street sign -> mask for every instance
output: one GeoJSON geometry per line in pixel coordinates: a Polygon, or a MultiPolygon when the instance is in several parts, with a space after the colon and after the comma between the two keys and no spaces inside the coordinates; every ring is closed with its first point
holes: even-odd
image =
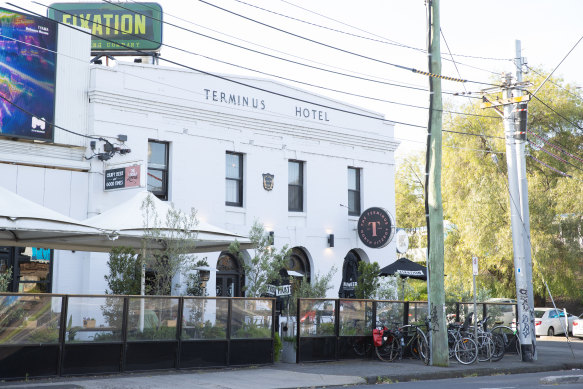
{"type": "Polygon", "coordinates": [[[478,275],[478,257],[474,256],[472,259],[473,273],[474,277],[476,275],[478,275]]]}

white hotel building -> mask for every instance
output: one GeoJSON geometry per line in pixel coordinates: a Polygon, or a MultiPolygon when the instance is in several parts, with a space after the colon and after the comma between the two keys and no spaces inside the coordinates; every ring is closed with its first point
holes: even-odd
{"type": "MultiPolygon", "coordinates": [[[[394,137],[394,126],[379,114],[271,80],[237,76],[207,74],[160,65],[119,62],[100,65],[89,63],[89,37],[61,27],[59,31],[59,49],[55,122],[63,128],[82,134],[101,137],[132,151],[126,154],[116,153],[111,159],[87,158],[104,151],[106,142],[96,140],[93,151],[90,139],[55,128],[54,144],[0,137],[0,185],[38,203],[79,220],[94,216],[129,198],[137,190],[147,189],[183,210],[196,209],[200,220],[245,236],[256,219],[268,230],[272,231],[276,249],[286,245],[294,250],[288,268],[311,277],[337,267],[329,297],[338,297],[341,285],[355,281],[347,275],[355,261],[378,262],[382,268],[396,260],[395,241],[379,249],[368,248],[357,236],[357,221],[366,208],[380,207],[395,215],[395,151],[399,143],[394,137]],[[105,189],[105,171],[129,166],[140,166],[139,188],[105,189]]],[[[54,250],[46,267],[47,277],[39,276],[39,262],[31,261],[30,251],[4,247],[0,252],[0,265],[16,267],[12,291],[41,290],[55,293],[104,294],[107,254],[54,250]]],[[[213,270],[208,286],[209,294],[240,296],[245,281],[240,264],[223,252],[197,254],[207,259],[213,270]]]]}

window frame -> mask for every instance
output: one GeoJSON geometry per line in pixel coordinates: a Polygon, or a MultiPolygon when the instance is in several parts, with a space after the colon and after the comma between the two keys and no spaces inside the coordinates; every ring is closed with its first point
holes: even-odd
{"type": "MultiPolygon", "coordinates": [[[[229,206],[238,207],[243,207],[243,198],[244,200],[243,191],[243,186],[244,180],[243,171],[244,157],[243,159],[244,154],[230,151],[226,151],[225,156],[229,155],[233,155],[239,157],[239,177],[235,178],[231,177],[227,177],[225,172],[225,182],[232,181],[237,181],[237,189],[239,197],[238,201],[234,202],[228,201],[226,197],[227,197],[227,193],[225,193],[225,205],[229,206]]],[[[225,165],[227,162],[225,158],[225,165]]]]}
{"type": "Polygon", "coordinates": [[[288,212],[304,212],[304,191],[305,181],[304,183],[305,176],[304,172],[305,162],[298,160],[293,160],[289,159],[288,162],[288,212]],[[299,165],[299,180],[300,184],[291,184],[289,174],[289,166],[291,163],[295,163],[299,165]],[[299,188],[299,208],[292,208],[291,206],[289,192],[292,187],[295,188],[299,188]]]}
{"type": "Polygon", "coordinates": [[[349,166],[347,171],[354,170],[355,172],[355,176],[356,180],[355,184],[356,190],[352,189],[348,185],[348,215],[353,216],[360,216],[362,209],[362,184],[361,186],[362,181],[361,177],[362,169],[360,168],[349,166]],[[350,193],[357,193],[357,200],[355,203],[355,208],[354,210],[350,208],[350,193]]]}
{"type": "Polygon", "coordinates": [[[155,143],[164,145],[165,149],[165,160],[164,162],[165,168],[150,167],[150,153],[148,153],[147,170],[147,174],[146,181],[147,189],[155,196],[159,199],[164,201],[168,201],[169,187],[168,183],[169,181],[169,163],[170,143],[168,142],[148,139],[148,146],[149,148],[151,143],[155,143]],[[159,191],[151,191],[149,187],[148,182],[149,174],[151,170],[153,171],[162,172],[162,189],[159,191]]]}

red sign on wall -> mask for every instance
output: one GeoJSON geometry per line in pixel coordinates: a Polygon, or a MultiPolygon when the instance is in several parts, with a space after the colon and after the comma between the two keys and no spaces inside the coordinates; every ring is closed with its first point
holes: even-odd
{"type": "Polygon", "coordinates": [[[106,190],[122,189],[136,187],[140,187],[140,165],[133,165],[131,166],[107,170],[105,172],[105,180],[104,189],[106,190]]]}

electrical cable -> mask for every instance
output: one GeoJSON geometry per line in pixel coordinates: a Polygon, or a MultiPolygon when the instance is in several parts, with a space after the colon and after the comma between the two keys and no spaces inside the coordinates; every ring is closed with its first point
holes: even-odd
{"type": "Polygon", "coordinates": [[[466,82],[492,86],[499,86],[499,85],[469,80],[454,78],[456,77],[445,76],[428,72],[378,59],[357,53],[334,46],[284,30],[279,28],[256,20],[234,12],[203,0],[198,0],[202,3],[231,14],[250,21],[275,30],[328,48],[365,59],[395,67],[403,70],[407,70],[412,72],[430,77],[438,78],[446,80],[465,83],[466,82]]]}
{"type": "Polygon", "coordinates": [[[575,44],[568,52],[559,63],[541,84],[532,94],[534,98],[537,92],[538,94],[538,92],[547,81],[558,68],[566,59],[576,47],[583,39],[583,35],[582,35],[575,44]]]}
{"type": "MultiPolygon", "coordinates": [[[[583,100],[583,98],[579,95],[572,92],[568,89],[550,79],[549,79],[548,83],[549,82],[557,87],[561,89],[570,95],[580,100],[583,100]]],[[[535,69],[531,67],[526,64],[523,64],[531,71],[542,77],[545,77],[545,75],[539,72],[535,69]]]]}
{"type": "Polygon", "coordinates": [[[563,176],[570,178],[574,178],[574,177],[557,169],[556,169],[542,161],[531,155],[529,155],[529,157],[540,164],[557,173],[563,176]]]}
{"type": "Polygon", "coordinates": [[[556,145],[555,145],[542,136],[541,136],[530,130],[529,129],[528,133],[533,135],[539,139],[545,144],[550,146],[563,153],[570,157],[579,161],[579,162],[583,162],[583,159],[571,153],[556,145]]]}
{"type": "MultiPolygon", "coordinates": [[[[223,76],[190,66],[162,57],[158,57],[159,59],[168,63],[207,75],[225,81],[280,97],[313,105],[339,112],[372,119],[390,122],[407,126],[421,128],[426,128],[424,126],[387,119],[381,117],[364,114],[335,107],[295,97],[256,86],[239,81],[223,76]]],[[[65,23],[50,19],[44,16],[9,2],[7,4],[42,18],[47,19],[59,24],[76,30],[82,33],[92,36],[96,36],[96,35],[77,27],[65,23]]],[[[138,49],[130,47],[119,42],[115,42],[101,36],[99,38],[108,42],[113,43],[141,54],[146,56],[148,53],[138,49]]],[[[45,7],[49,7],[36,2],[35,3],[45,7]]]]}
{"type": "MultiPolygon", "coordinates": [[[[389,42],[391,42],[395,45],[423,52],[426,55],[426,49],[418,48],[400,43],[381,36],[373,33],[330,17],[316,12],[292,3],[284,0],[279,0],[285,3],[292,6],[314,14],[326,19],[331,20],[342,25],[343,25],[379,38],[387,40],[389,42]]],[[[498,58],[488,57],[474,56],[458,54],[449,54],[454,56],[470,58],[501,61],[512,61],[511,59],[505,58],[498,58]]],[[[484,71],[492,72],[488,70],[484,71]]]]}
{"type": "MultiPolygon", "coordinates": [[[[379,43],[392,45],[410,49],[426,54],[424,49],[408,46],[386,38],[376,39],[344,31],[321,25],[287,15],[280,13],[245,2],[241,0],[232,0],[239,3],[276,15],[296,21],[316,27],[343,34],[362,39],[368,40],[379,43]]],[[[455,55],[457,56],[473,58],[506,61],[512,61],[510,59],[479,57],[460,55],[455,55]]],[[[467,66],[486,71],[490,73],[496,73],[491,71],[482,69],[469,65],[457,62],[463,66],[467,66]]],[[[375,36],[374,34],[367,32],[369,34],[375,36]]],[[[453,60],[445,59],[451,61],[453,60]]]]}
{"type": "MultiPolygon", "coordinates": [[[[358,79],[374,83],[402,88],[427,92],[426,88],[410,86],[371,79],[371,78],[362,77],[323,68],[288,59],[259,51],[216,38],[155,18],[151,16],[132,11],[137,14],[169,25],[204,37],[213,40],[241,49],[276,59],[317,70],[351,78],[358,79]]],[[[182,48],[167,44],[161,42],[161,45],[181,52],[206,58],[213,61],[221,62],[228,65],[260,73],[261,71],[255,70],[200,54],[182,48]]],[[[129,10],[118,3],[114,3],[107,0],[102,0],[105,2],[123,9],[129,10]]],[[[32,2],[52,10],[62,12],[55,8],[34,1],[32,2]]],[[[139,38],[151,42],[160,42],[141,37],[139,38]]],[[[454,92],[442,92],[447,94],[458,95],[454,92]]],[[[105,26],[103,24],[94,22],[94,24],[105,26]]],[[[132,34],[125,34],[127,35],[136,37],[132,34]]],[[[109,29],[117,30],[110,26],[109,29]]],[[[80,19],[85,19],[79,16],[80,19]]]]}
{"type": "MultiPolygon", "coordinates": [[[[313,63],[326,66],[330,68],[342,70],[365,76],[377,78],[377,79],[386,81],[397,82],[397,81],[381,77],[366,74],[340,67],[320,62],[292,54],[243,39],[239,37],[227,34],[223,32],[201,25],[180,17],[169,13],[165,11],[163,16],[169,16],[184,22],[213,32],[240,41],[278,53],[284,54],[291,57],[301,59],[313,63]]],[[[164,20],[160,20],[152,16],[135,11],[131,11],[139,15],[151,19],[159,21],[162,23],[197,34],[197,32],[187,29],[181,26],[176,26],[164,20]]],[[[417,85],[403,82],[399,85],[410,86],[420,88],[419,90],[427,91],[427,89],[417,85]]],[[[146,3],[139,2],[135,0],[129,0],[132,2],[151,9],[157,9],[150,6],[146,3]]],[[[121,3],[114,3],[106,0],[101,0],[103,1],[121,8],[125,8],[119,4],[121,3]]],[[[457,93],[451,92],[442,92],[448,94],[457,95],[457,93]]]]}
{"type": "Polygon", "coordinates": [[[557,160],[561,162],[569,165],[581,171],[583,171],[583,169],[567,161],[555,154],[547,150],[543,147],[539,146],[536,143],[529,141],[528,142],[533,148],[537,150],[542,151],[557,160]]]}
{"type": "Polygon", "coordinates": [[[532,98],[533,97],[542,104],[558,116],[574,127],[580,129],[578,130],[583,130],[583,128],[577,124],[571,121],[558,112],[539,98],[536,96],[531,94],[532,98]]]}
{"type": "MultiPolygon", "coordinates": [[[[276,59],[317,70],[352,78],[371,82],[379,84],[427,92],[427,88],[376,80],[369,78],[357,76],[315,66],[292,60],[266,53],[206,35],[178,25],[132,10],[123,6],[119,3],[115,3],[108,0],[102,0],[102,1],[120,8],[136,13],[136,14],[171,26],[185,31],[241,49],[276,59]]],[[[162,45],[173,49],[179,51],[194,55],[201,56],[208,59],[259,73],[263,72],[220,60],[171,45],[162,43],[162,45]]],[[[50,6],[43,5],[33,0],[33,3],[39,4],[49,9],[58,10],[50,6]]],[[[455,92],[442,92],[455,96],[460,93],[455,92]]],[[[152,40],[144,38],[139,38],[147,41],[156,42],[152,40]]],[[[287,52],[283,54],[294,56],[287,52]]],[[[115,31],[114,27],[108,27],[115,31]]],[[[125,34],[127,35],[134,36],[133,34],[125,34]]],[[[335,67],[324,64],[326,66],[335,67]]],[[[80,19],[86,20],[81,17],[80,19]]],[[[100,25],[100,23],[94,23],[100,25]]]]}

